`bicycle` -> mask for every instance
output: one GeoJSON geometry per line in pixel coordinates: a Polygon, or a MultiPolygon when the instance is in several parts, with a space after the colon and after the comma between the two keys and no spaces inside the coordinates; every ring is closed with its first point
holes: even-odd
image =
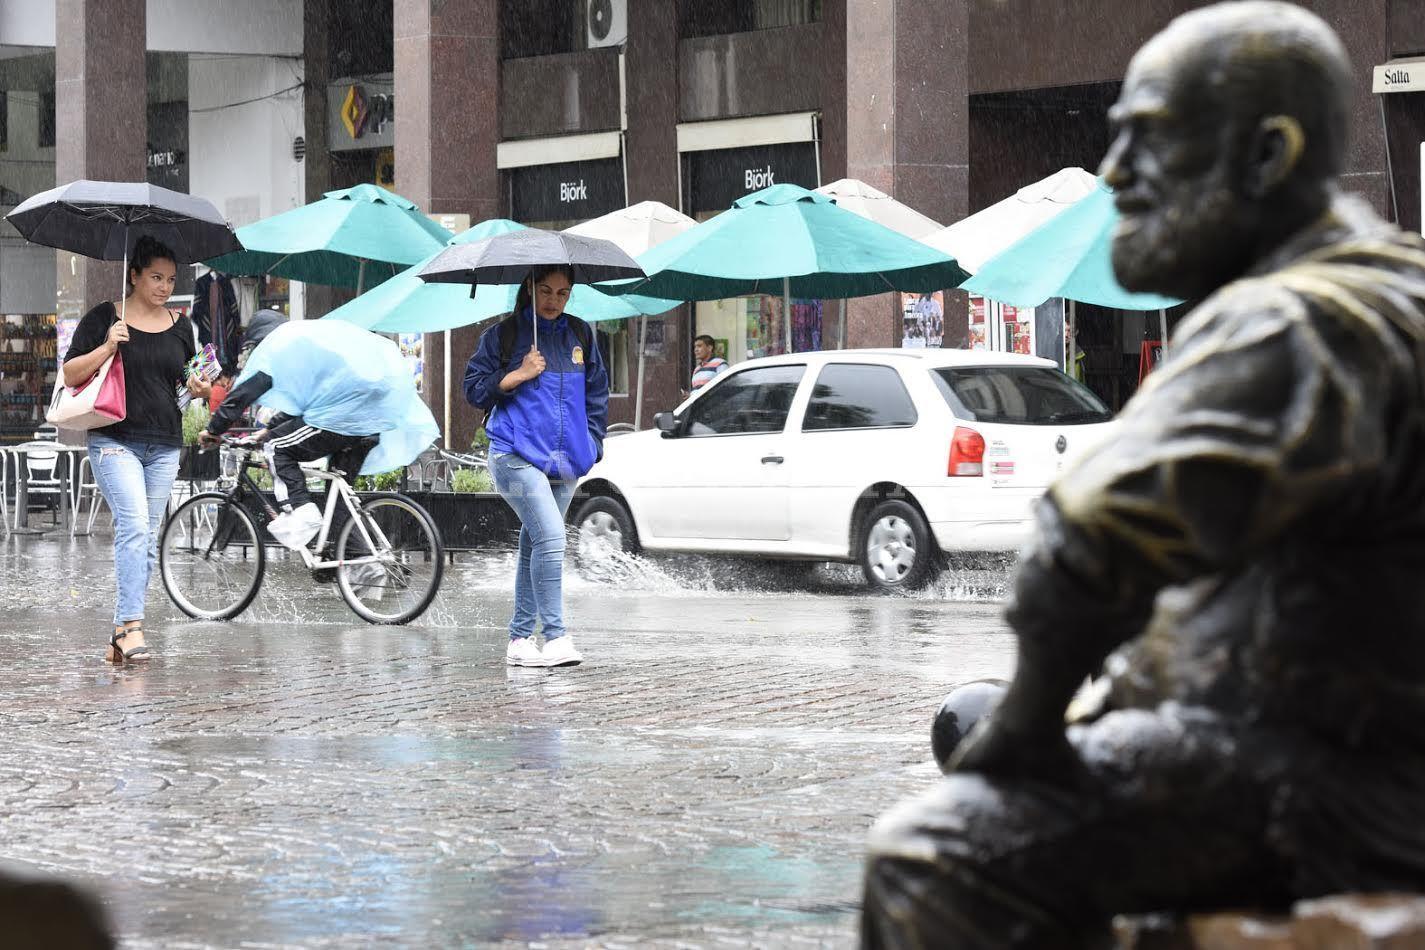
{"type": "MultiPolygon", "coordinates": [[[[296,551],[317,580],[322,572],[333,572],[342,597],[353,612],[372,624],[404,624],[420,616],[434,599],[443,578],[443,545],[431,516],[413,500],[396,493],[385,493],[362,500],[339,471],[308,469],[308,474],[329,482],[322,525],[313,543],[296,551]],[[340,504],[348,515],[335,540],[333,560],[324,556],[340,504]]],[[[266,467],[266,460],[254,441],[224,437],[223,444],[243,452],[234,486],[228,491],[203,492],[184,501],[167,520],[160,537],[159,564],[164,588],[177,607],[192,618],[227,621],[239,615],[254,601],[265,575],[268,544],[276,545],[265,528],[278,514],[248,472],[266,467]]]]}

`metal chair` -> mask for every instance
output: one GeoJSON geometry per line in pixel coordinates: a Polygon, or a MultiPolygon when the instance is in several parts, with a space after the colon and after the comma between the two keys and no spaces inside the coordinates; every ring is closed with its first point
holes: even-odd
{"type": "Polygon", "coordinates": [[[12,449],[16,462],[17,484],[20,476],[19,466],[23,464],[26,489],[26,510],[22,511],[17,497],[13,528],[18,529],[21,516],[28,518],[28,509],[33,503],[35,496],[52,496],[57,501],[54,525],[59,526],[59,520],[64,514],[69,491],[66,481],[69,473],[60,471],[60,452],[52,441],[37,440],[19,444],[12,449]]]}
{"type": "Polygon", "coordinates": [[[7,538],[10,534],[9,495],[10,490],[9,473],[14,455],[8,447],[0,446],[0,527],[7,538]]]}
{"type": "Polygon", "coordinates": [[[93,473],[88,454],[80,455],[73,484],[73,492],[71,502],[72,517],[70,526],[71,536],[76,536],[80,512],[87,492],[89,498],[89,510],[86,520],[85,534],[92,533],[94,523],[97,517],[99,506],[104,499],[93,473]]]}

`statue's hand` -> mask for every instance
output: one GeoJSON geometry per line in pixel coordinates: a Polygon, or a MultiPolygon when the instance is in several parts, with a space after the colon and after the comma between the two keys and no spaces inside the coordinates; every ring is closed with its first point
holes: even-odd
{"type": "Polygon", "coordinates": [[[1061,785],[1074,784],[1083,775],[1084,765],[1068,741],[1062,725],[1031,732],[1013,730],[996,718],[982,722],[963,740],[949,759],[947,771],[972,772],[1003,778],[1035,778],[1061,785]]]}

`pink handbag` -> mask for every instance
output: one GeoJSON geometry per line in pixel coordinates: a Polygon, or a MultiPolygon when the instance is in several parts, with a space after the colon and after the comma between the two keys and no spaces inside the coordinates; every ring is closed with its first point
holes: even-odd
{"type": "Polygon", "coordinates": [[[103,362],[92,377],[77,387],[58,387],[46,416],[47,421],[61,428],[75,430],[95,429],[123,420],[126,415],[126,390],[124,369],[121,354],[117,352],[103,362]]]}

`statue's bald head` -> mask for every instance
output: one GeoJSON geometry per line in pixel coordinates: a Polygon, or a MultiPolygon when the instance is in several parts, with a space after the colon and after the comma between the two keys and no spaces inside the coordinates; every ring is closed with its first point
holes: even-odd
{"type": "Polygon", "coordinates": [[[1346,154],[1351,76],[1349,61],[1337,35],[1319,17],[1293,4],[1263,0],[1215,4],[1180,16],[1139,50],[1130,64],[1120,98],[1109,115],[1119,131],[1101,171],[1117,191],[1126,222],[1115,245],[1115,265],[1125,286],[1196,297],[1233,278],[1284,236],[1269,233],[1284,222],[1292,230],[1323,209],[1346,154]]]}

